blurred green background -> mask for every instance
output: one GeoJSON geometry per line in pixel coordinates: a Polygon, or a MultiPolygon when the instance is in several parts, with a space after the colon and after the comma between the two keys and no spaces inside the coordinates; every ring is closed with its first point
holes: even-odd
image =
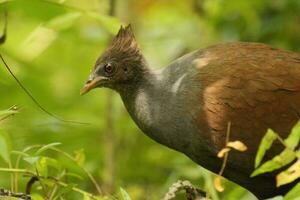
{"type": "MultiPolygon", "coordinates": [[[[6,43],[1,46],[1,53],[17,76],[45,108],[63,118],[90,123],[89,125],[62,123],[41,112],[19,87],[1,64],[0,69],[0,110],[4,110],[15,104],[21,107],[20,113],[0,122],[0,126],[9,133],[13,149],[21,150],[30,145],[61,142],[60,148],[71,154],[77,151],[84,151],[85,156],[84,167],[94,175],[106,194],[114,196],[122,186],[133,199],[160,199],[167,191],[169,186],[179,179],[187,179],[210,194],[213,199],[241,199],[248,200],[255,199],[251,194],[234,184],[226,182],[224,193],[215,192],[212,182],[213,175],[195,164],[183,155],[156,143],[143,135],[127,114],[118,95],[106,89],[97,89],[82,97],[78,95],[95,61],[108,44],[112,34],[116,33],[121,24],[131,23],[141,48],[150,65],[154,68],[163,67],[185,53],[217,43],[232,41],[243,41],[262,42],[277,47],[300,52],[300,0],[294,0],[171,0],[116,0],[115,9],[115,17],[109,17],[109,0],[14,0],[16,1],[0,0],[0,31],[4,25],[4,9],[8,11],[8,30],[6,43]]],[[[75,182],[81,188],[92,193],[96,190],[87,178],[75,182]]],[[[72,171],[81,173],[73,164],[54,152],[51,156],[59,160],[72,171]]],[[[9,188],[9,174],[1,172],[0,177],[0,188],[9,188]]],[[[28,178],[22,177],[20,191],[24,192],[24,186],[28,178]]],[[[1,160],[0,167],[6,167],[6,163],[1,160]]],[[[69,199],[80,199],[75,196],[69,199]]]]}

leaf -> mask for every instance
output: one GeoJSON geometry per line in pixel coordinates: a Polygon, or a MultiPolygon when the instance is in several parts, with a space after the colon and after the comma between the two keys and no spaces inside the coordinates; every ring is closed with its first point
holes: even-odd
{"type": "Polygon", "coordinates": [[[223,192],[224,190],[224,188],[222,184],[221,175],[220,177],[219,175],[215,177],[214,180],[214,185],[215,189],[219,192],[223,192]]]}
{"type": "Polygon", "coordinates": [[[44,196],[43,198],[40,194],[36,193],[32,193],[34,194],[30,194],[31,198],[35,200],[44,200],[44,196]]]}
{"type": "Polygon", "coordinates": [[[6,163],[10,163],[10,156],[11,146],[9,137],[7,133],[2,129],[0,129],[0,156],[6,163]]]}
{"type": "Polygon", "coordinates": [[[81,13],[77,12],[71,12],[73,13],[69,13],[61,15],[50,20],[46,25],[48,27],[58,31],[66,29],[72,26],[76,21],[80,16],[81,18],[81,13]]]}
{"type": "Polygon", "coordinates": [[[29,156],[29,154],[25,153],[25,152],[13,150],[12,152],[11,150],[11,154],[17,155],[25,157],[29,156]]]}
{"type": "Polygon", "coordinates": [[[286,170],[280,173],[276,176],[276,180],[277,186],[278,187],[282,185],[287,184],[299,178],[300,176],[300,159],[298,159],[295,163],[286,170]]]}
{"type": "Polygon", "coordinates": [[[300,121],[298,121],[296,125],[292,128],[292,130],[287,139],[284,140],[287,147],[292,148],[290,149],[294,149],[298,144],[300,139],[300,121]]]}
{"type": "Polygon", "coordinates": [[[56,142],[52,143],[46,145],[42,147],[36,151],[35,155],[39,155],[40,154],[44,151],[47,150],[52,147],[60,145],[62,143],[56,142]]]}
{"type": "Polygon", "coordinates": [[[36,165],[37,169],[40,174],[41,175],[47,177],[48,175],[48,170],[49,166],[50,166],[58,170],[60,170],[60,165],[58,161],[52,158],[46,157],[42,156],[44,157],[40,157],[36,163],[36,165]]]}
{"type": "Polygon", "coordinates": [[[16,110],[4,110],[0,111],[0,116],[3,116],[10,115],[18,113],[18,111],[16,110]]]}
{"type": "Polygon", "coordinates": [[[68,193],[72,191],[73,188],[77,186],[76,184],[72,183],[71,183],[66,186],[68,187],[60,187],[55,198],[53,199],[59,199],[59,197],[61,197],[68,193]]]}
{"type": "Polygon", "coordinates": [[[219,158],[223,158],[224,157],[226,153],[227,153],[232,149],[225,147],[227,148],[224,148],[220,151],[219,151],[217,155],[219,158]]]}
{"type": "Polygon", "coordinates": [[[120,188],[120,192],[122,200],[131,200],[131,198],[127,192],[122,188],[120,188]]]}
{"type": "Polygon", "coordinates": [[[68,172],[63,176],[72,177],[80,180],[84,180],[83,177],[75,173],[72,173],[68,172]]]}
{"type": "Polygon", "coordinates": [[[39,157],[37,156],[30,156],[28,157],[24,157],[23,160],[27,162],[32,165],[33,165],[38,161],[39,157]]]}
{"type": "Polygon", "coordinates": [[[256,176],[260,174],[273,171],[282,167],[292,162],[296,157],[296,155],[291,149],[287,148],[286,149],[272,159],[266,162],[261,166],[254,171],[251,175],[251,177],[256,176]]]}
{"type": "Polygon", "coordinates": [[[79,166],[83,166],[85,161],[85,158],[84,149],[80,149],[80,150],[75,151],[75,155],[74,159],[79,166]]]}
{"type": "Polygon", "coordinates": [[[118,19],[118,18],[110,16],[104,15],[100,15],[94,12],[88,12],[88,14],[89,16],[94,18],[95,19],[107,30],[112,34],[116,34],[122,24],[118,19]]]}
{"type": "Polygon", "coordinates": [[[277,134],[270,129],[268,129],[267,132],[264,137],[263,137],[258,150],[255,160],[255,168],[257,168],[260,164],[264,156],[266,151],[270,148],[272,144],[275,140],[277,138],[277,134]]]}
{"type": "Polygon", "coordinates": [[[299,197],[300,191],[300,183],[299,183],[295,186],[285,195],[284,200],[300,200],[300,195],[299,197]]]}
{"type": "Polygon", "coordinates": [[[247,146],[242,142],[237,140],[238,141],[232,141],[228,142],[226,146],[229,147],[233,148],[234,149],[242,152],[247,150],[247,146]]]}

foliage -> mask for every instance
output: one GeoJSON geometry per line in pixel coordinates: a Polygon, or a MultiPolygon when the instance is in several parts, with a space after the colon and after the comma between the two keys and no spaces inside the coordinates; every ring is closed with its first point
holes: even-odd
{"type": "MultiPolygon", "coordinates": [[[[80,167],[85,169],[92,174],[96,181],[101,183],[101,189],[112,195],[117,193],[119,186],[125,189],[132,199],[158,199],[162,197],[170,185],[180,179],[187,179],[209,193],[213,199],[256,199],[244,190],[227,181],[224,193],[218,193],[213,186],[212,175],[192,162],[184,156],[155,143],[141,134],[126,112],[118,96],[113,95],[106,90],[93,91],[88,96],[80,97],[79,91],[96,59],[108,44],[111,33],[115,33],[120,24],[132,23],[138,41],[151,67],[163,66],[185,53],[217,43],[240,40],[266,43],[289,50],[300,51],[300,30],[299,21],[300,9],[299,0],[253,0],[249,1],[227,0],[174,0],[170,1],[154,0],[141,1],[137,0],[116,0],[117,17],[107,16],[109,5],[108,0],[0,0],[0,31],[2,31],[4,10],[8,11],[8,25],[6,42],[0,46],[0,52],[16,75],[37,100],[48,110],[63,118],[90,123],[90,125],[80,125],[60,122],[37,109],[30,99],[17,86],[15,82],[5,70],[4,66],[0,63],[0,110],[4,110],[14,104],[22,106],[18,113],[0,113],[1,142],[0,151],[1,158],[0,165],[7,167],[11,156],[21,156],[28,161],[22,160],[19,170],[36,165],[49,176],[58,176],[65,169],[72,173],[70,180],[83,190],[95,193],[94,185],[80,167]],[[52,144],[58,143],[62,145],[44,149],[36,155],[37,148],[28,151],[11,151],[11,145],[16,149],[24,149],[35,144],[52,144]],[[70,156],[76,160],[77,164],[64,156],[66,152],[77,152],[70,156]],[[51,149],[59,147],[62,152],[57,154],[51,149]],[[49,163],[46,168],[44,163],[49,163]],[[82,176],[82,180],[77,175],[82,176]]],[[[10,188],[10,175],[15,173],[0,172],[0,186],[10,188]]],[[[24,191],[28,177],[19,177],[18,182],[19,186],[16,191],[24,191]]],[[[68,187],[61,187],[57,194],[70,192],[68,187]]],[[[35,193],[35,199],[42,198],[35,193]]],[[[33,188],[35,192],[39,192],[38,188],[33,188]]]]}
{"type": "MultiPolygon", "coordinates": [[[[281,169],[281,172],[277,174],[276,180],[277,184],[277,187],[290,183],[300,178],[300,149],[295,147],[299,144],[300,138],[300,120],[293,128],[290,134],[287,138],[283,140],[279,135],[271,130],[268,130],[266,134],[262,140],[256,157],[255,164],[256,169],[251,176],[256,176],[264,173],[271,172],[278,169],[281,169]],[[264,157],[266,151],[271,148],[272,144],[277,140],[279,140],[285,148],[280,154],[276,156],[272,159],[262,164],[261,163],[264,157]],[[288,166],[287,170],[285,168],[288,166]]],[[[291,191],[287,194],[285,199],[293,199],[295,196],[295,194],[300,194],[299,182],[291,191]]]]}

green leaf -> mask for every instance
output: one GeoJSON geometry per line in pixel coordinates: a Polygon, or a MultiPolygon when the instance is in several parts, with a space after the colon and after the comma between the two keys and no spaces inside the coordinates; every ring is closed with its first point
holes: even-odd
{"type": "Polygon", "coordinates": [[[88,12],[88,14],[89,16],[94,18],[95,19],[107,30],[112,34],[116,34],[122,24],[119,20],[118,18],[105,15],[101,15],[97,14],[94,12],[88,12]]]}
{"type": "Polygon", "coordinates": [[[58,161],[52,158],[46,157],[42,156],[44,157],[40,157],[36,163],[36,167],[40,174],[41,175],[47,177],[48,175],[48,170],[49,166],[50,166],[58,170],[60,170],[60,165],[58,161]]]}
{"type": "Polygon", "coordinates": [[[57,30],[57,31],[66,29],[72,26],[76,21],[80,16],[81,18],[81,13],[77,12],[71,12],[73,13],[69,13],[61,15],[52,19],[48,22],[46,26],[55,30],[57,30]]]}
{"type": "Polygon", "coordinates": [[[10,157],[11,145],[9,137],[7,133],[2,129],[0,129],[0,156],[6,163],[10,163],[10,157]]]}
{"type": "Polygon", "coordinates": [[[3,116],[10,115],[18,113],[18,111],[16,110],[4,110],[0,111],[0,117],[3,116]]]}
{"type": "Polygon", "coordinates": [[[300,177],[300,159],[298,159],[295,163],[286,170],[280,173],[276,176],[276,180],[277,186],[278,187],[282,185],[287,184],[291,182],[292,182],[300,177]]]}
{"type": "Polygon", "coordinates": [[[23,160],[27,162],[32,165],[33,165],[38,161],[39,157],[37,156],[30,156],[28,157],[24,157],[23,160]]]}
{"type": "Polygon", "coordinates": [[[43,151],[47,150],[52,147],[60,145],[62,143],[56,142],[52,143],[51,143],[44,146],[37,150],[35,154],[38,155],[42,153],[43,151]]]}
{"type": "Polygon", "coordinates": [[[75,151],[75,155],[74,159],[79,166],[83,166],[85,161],[85,158],[84,149],[80,149],[80,150],[75,151]]]}
{"type": "Polygon", "coordinates": [[[17,155],[25,157],[29,156],[29,154],[25,153],[25,152],[13,150],[12,152],[11,150],[11,154],[17,155]]]}
{"type": "Polygon", "coordinates": [[[36,193],[34,193],[30,195],[32,199],[37,200],[44,200],[44,196],[43,198],[40,194],[36,193]]]}
{"type": "Polygon", "coordinates": [[[60,187],[55,198],[53,199],[59,199],[59,197],[61,197],[68,193],[72,191],[73,188],[77,186],[76,184],[72,183],[70,184],[69,184],[65,187],[60,187]]]}
{"type": "Polygon", "coordinates": [[[295,186],[285,195],[284,200],[300,200],[300,195],[299,197],[300,191],[300,183],[299,183],[295,186]]]}
{"type": "Polygon", "coordinates": [[[72,177],[80,180],[84,180],[85,179],[81,176],[75,173],[72,173],[68,172],[63,176],[72,177]]]}
{"type": "Polygon", "coordinates": [[[291,149],[287,148],[286,149],[272,159],[266,162],[261,166],[254,171],[251,175],[251,177],[256,176],[260,174],[273,171],[282,167],[292,162],[296,157],[296,155],[291,149]]]}
{"type": "Polygon", "coordinates": [[[292,149],[293,149],[298,145],[300,138],[300,121],[298,121],[298,122],[293,128],[287,139],[285,139],[285,142],[286,146],[292,149]]]}
{"type": "Polygon", "coordinates": [[[277,135],[273,130],[269,129],[268,128],[267,132],[263,138],[260,144],[255,160],[255,168],[257,168],[260,164],[267,150],[271,147],[273,142],[276,140],[277,136],[277,135]]]}
{"type": "Polygon", "coordinates": [[[120,192],[122,200],[131,200],[131,198],[127,192],[122,188],[120,188],[120,192]]]}

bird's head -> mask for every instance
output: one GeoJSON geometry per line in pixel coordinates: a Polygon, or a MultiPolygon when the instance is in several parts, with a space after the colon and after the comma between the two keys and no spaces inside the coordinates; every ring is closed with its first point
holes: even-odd
{"type": "Polygon", "coordinates": [[[106,87],[118,90],[117,89],[133,82],[135,82],[143,72],[146,66],[145,61],[139,49],[130,25],[126,26],[128,27],[123,28],[122,26],[114,38],[111,43],[101,56],[98,58],[90,75],[84,86],[81,90],[82,95],[88,92],[92,89],[100,87],[106,87]]]}

